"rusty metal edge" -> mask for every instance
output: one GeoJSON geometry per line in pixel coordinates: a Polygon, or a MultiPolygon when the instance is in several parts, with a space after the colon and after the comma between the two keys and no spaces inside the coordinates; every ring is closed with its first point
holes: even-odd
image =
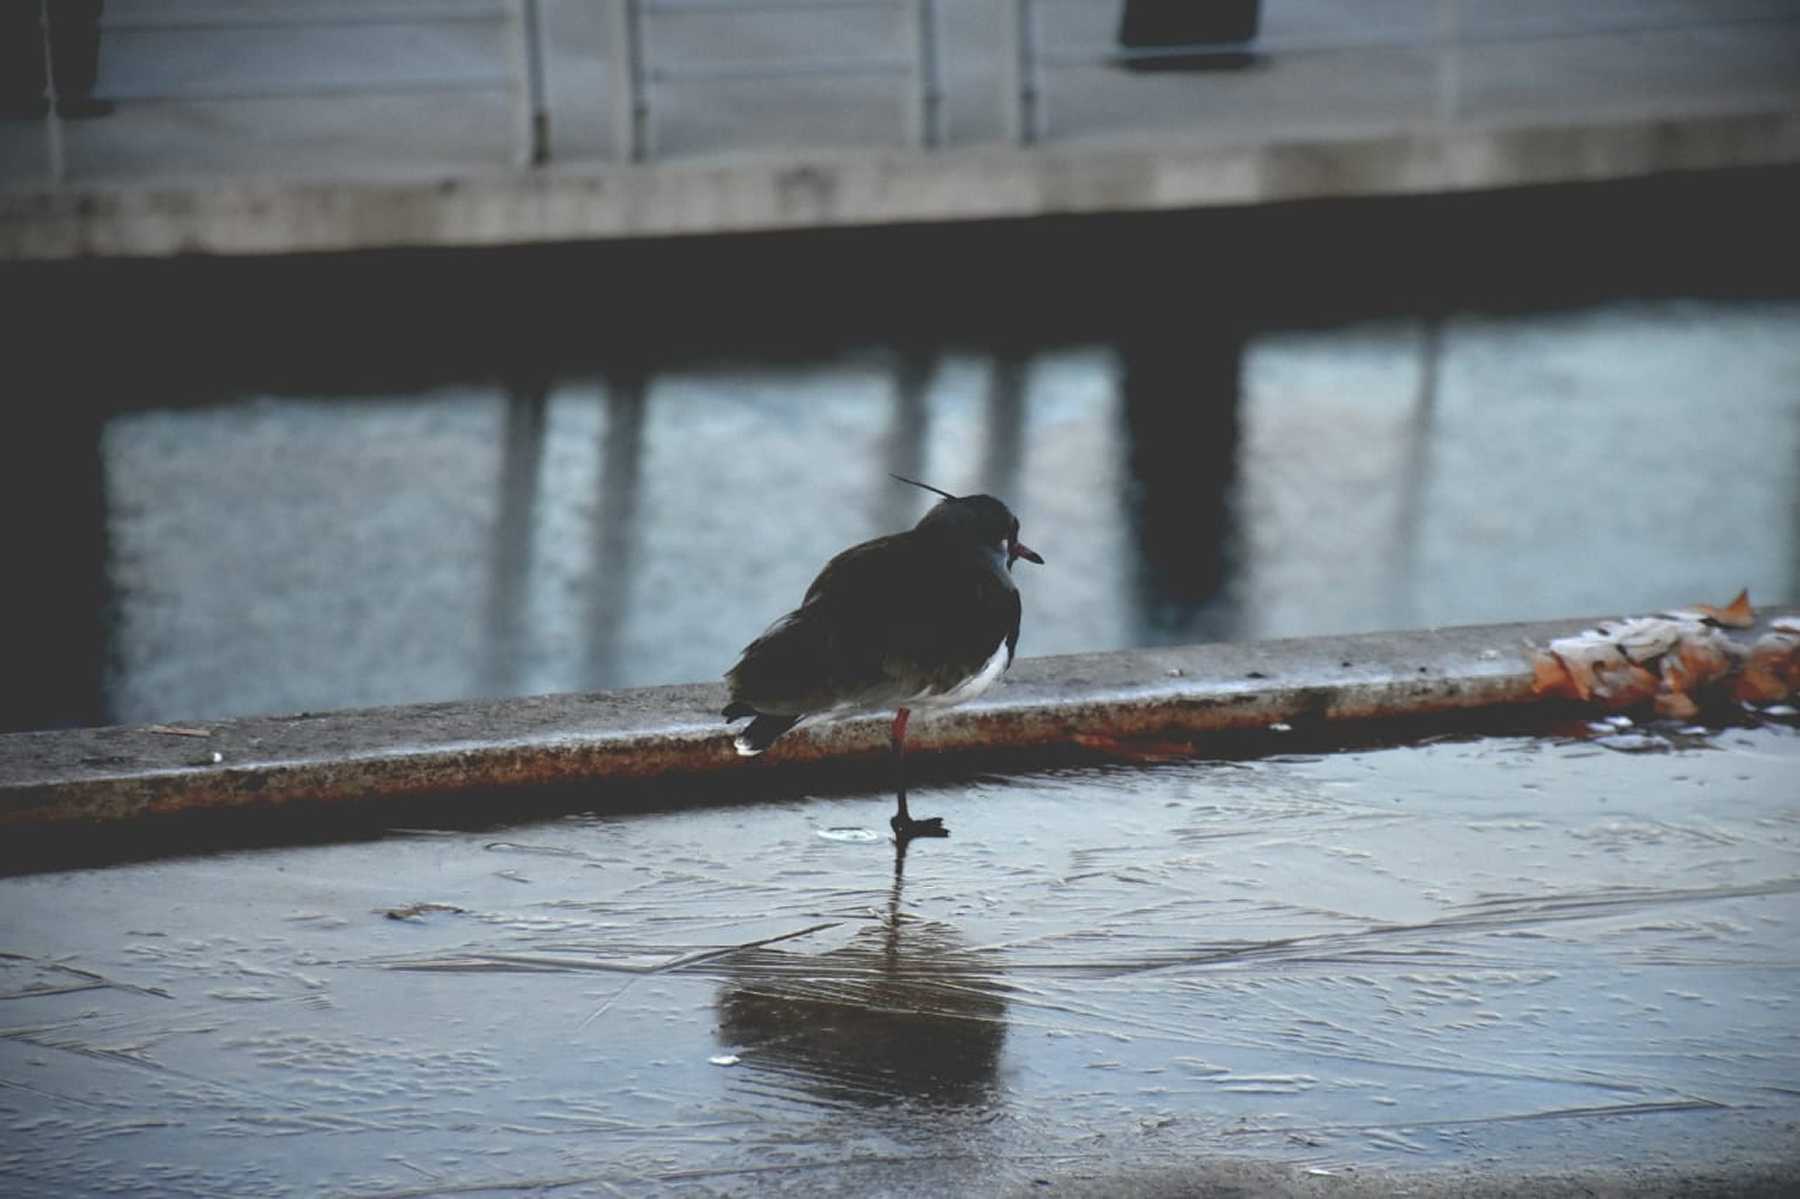
{"type": "MultiPolygon", "coordinates": [[[[682,685],[624,691],[191,722],[178,725],[66,730],[0,735],[0,824],[11,836],[35,828],[106,824],[181,813],[269,808],[290,804],[359,805],[371,800],[496,793],[551,784],[591,784],[590,798],[602,802],[606,785],[754,770],[759,780],[809,766],[874,759],[886,750],[886,718],[861,717],[801,728],[758,760],[737,757],[718,714],[725,697],[720,685],[682,685]]],[[[1019,660],[1002,685],[979,702],[918,719],[908,749],[922,756],[981,750],[1031,751],[1121,741],[1227,734],[1302,723],[1313,729],[1463,712],[1514,710],[1538,703],[1525,648],[1593,626],[1594,620],[1556,621],[1148,649],[1019,660]]]]}

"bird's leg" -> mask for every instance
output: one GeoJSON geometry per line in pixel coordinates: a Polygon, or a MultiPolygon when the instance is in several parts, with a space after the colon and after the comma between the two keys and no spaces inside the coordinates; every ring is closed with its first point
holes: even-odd
{"type": "Polygon", "coordinates": [[[898,709],[890,730],[890,740],[895,766],[898,806],[895,822],[910,824],[911,820],[907,807],[904,771],[904,738],[909,716],[909,709],[902,707],[898,709]]]}
{"type": "Polygon", "coordinates": [[[904,773],[904,746],[909,710],[902,706],[897,712],[891,728],[891,743],[895,765],[897,788],[897,811],[890,824],[901,843],[919,836],[948,836],[948,830],[943,827],[942,818],[927,818],[915,821],[908,812],[904,773]]]}

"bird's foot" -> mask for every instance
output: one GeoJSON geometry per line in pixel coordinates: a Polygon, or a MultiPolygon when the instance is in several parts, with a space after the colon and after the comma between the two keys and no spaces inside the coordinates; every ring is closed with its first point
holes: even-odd
{"type": "Polygon", "coordinates": [[[940,816],[915,820],[896,815],[889,820],[897,840],[904,842],[917,837],[946,837],[950,835],[940,816]]]}

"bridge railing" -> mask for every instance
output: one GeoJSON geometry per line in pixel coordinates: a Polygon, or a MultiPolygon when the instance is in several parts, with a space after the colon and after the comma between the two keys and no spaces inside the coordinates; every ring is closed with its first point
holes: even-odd
{"type": "MultiPolygon", "coordinates": [[[[131,104],[435,92],[488,93],[506,97],[506,156],[525,170],[552,161],[557,123],[608,125],[610,151],[589,142],[561,160],[645,163],[693,151],[659,145],[661,126],[697,118],[716,122],[718,111],[674,93],[716,85],[843,78],[898,85],[896,111],[904,143],[927,153],[947,146],[1002,142],[1024,146],[1101,132],[1137,134],[1157,126],[1187,132],[1242,130],[1268,96],[1287,97],[1287,76],[1244,70],[1242,90],[1230,92],[1232,71],[1205,72],[1205,67],[1323,64],[1311,78],[1369,76],[1403,56],[1416,109],[1399,119],[1451,122],[1465,117],[1464,65],[1474,51],[1505,44],[1523,47],[1517,61],[1529,65],[1532,44],[1600,37],[1711,35],[1749,25],[1800,22],[1792,3],[1737,0],[1699,14],[1685,6],[1633,0],[1517,8],[1449,0],[1417,0],[1412,19],[1381,26],[1319,0],[1262,0],[1263,26],[1248,40],[1126,47],[1113,35],[1121,0],[709,0],[312,0],[306,4],[189,0],[188,5],[115,4],[100,26],[108,35],[263,30],[278,38],[303,30],[439,25],[487,26],[497,34],[493,49],[435,59],[430,45],[394,52],[392,77],[347,78],[324,62],[321,78],[257,82],[235,73],[220,84],[193,77],[150,83],[130,93],[131,104]],[[733,58],[734,33],[693,34],[708,19],[817,14],[822,20],[855,13],[892,16],[879,33],[841,29],[762,38],[763,57],[733,58]],[[553,114],[547,64],[554,50],[560,68],[592,85],[553,114]],[[1134,86],[1126,77],[1177,63],[1209,74],[1206,83],[1134,86]],[[566,31],[575,16],[586,24],[580,45],[552,38],[550,24],[566,31]],[[956,79],[964,94],[951,96],[948,78],[956,79]],[[960,129],[949,128],[953,99],[960,129]]],[[[44,170],[54,185],[69,176],[68,132],[60,116],[50,13],[57,0],[39,0],[47,69],[44,170]]],[[[781,101],[790,115],[820,104],[791,84],[781,101]]],[[[372,118],[368,126],[404,146],[408,134],[372,118]]],[[[756,137],[741,121],[730,139],[756,137]]]]}
{"type": "Polygon", "coordinates": [[[653,85],[828,76],[905,79],[901,116],[911,143],[922,150],[936,147],[944,142],[943,49],[936,0],[697,0],[607,0],[612,10],[611,67],[615,154],[627,162],[647,161],[654,152],[654,111],[651,98],[653,85]],[[663,65],[650,61],[646,21],[725,15],[739,18],[747,13],[862,11],[890,11],[900,16],[901,39],[893,54],[855,57],[795,57],[773,61],[745,62],[725,61],[663,65]]]}

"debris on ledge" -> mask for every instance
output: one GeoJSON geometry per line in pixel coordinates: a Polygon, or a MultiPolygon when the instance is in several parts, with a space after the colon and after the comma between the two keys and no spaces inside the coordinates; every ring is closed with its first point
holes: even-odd
{"type": "Polygon", "coordinates": [[[1704,709],[1732,704],[1775,704],[1800,693],[1800,618],[1790,615],[1774,618],[1760,637],[1750,640],[1758,621],[1745,590],[1724,608],[1703,605],[1608,623],[1530,650],[1536,695],[1596,702],[1616,711],[1650,705],[1660,717],[1691,720],[1704,709]]]}

